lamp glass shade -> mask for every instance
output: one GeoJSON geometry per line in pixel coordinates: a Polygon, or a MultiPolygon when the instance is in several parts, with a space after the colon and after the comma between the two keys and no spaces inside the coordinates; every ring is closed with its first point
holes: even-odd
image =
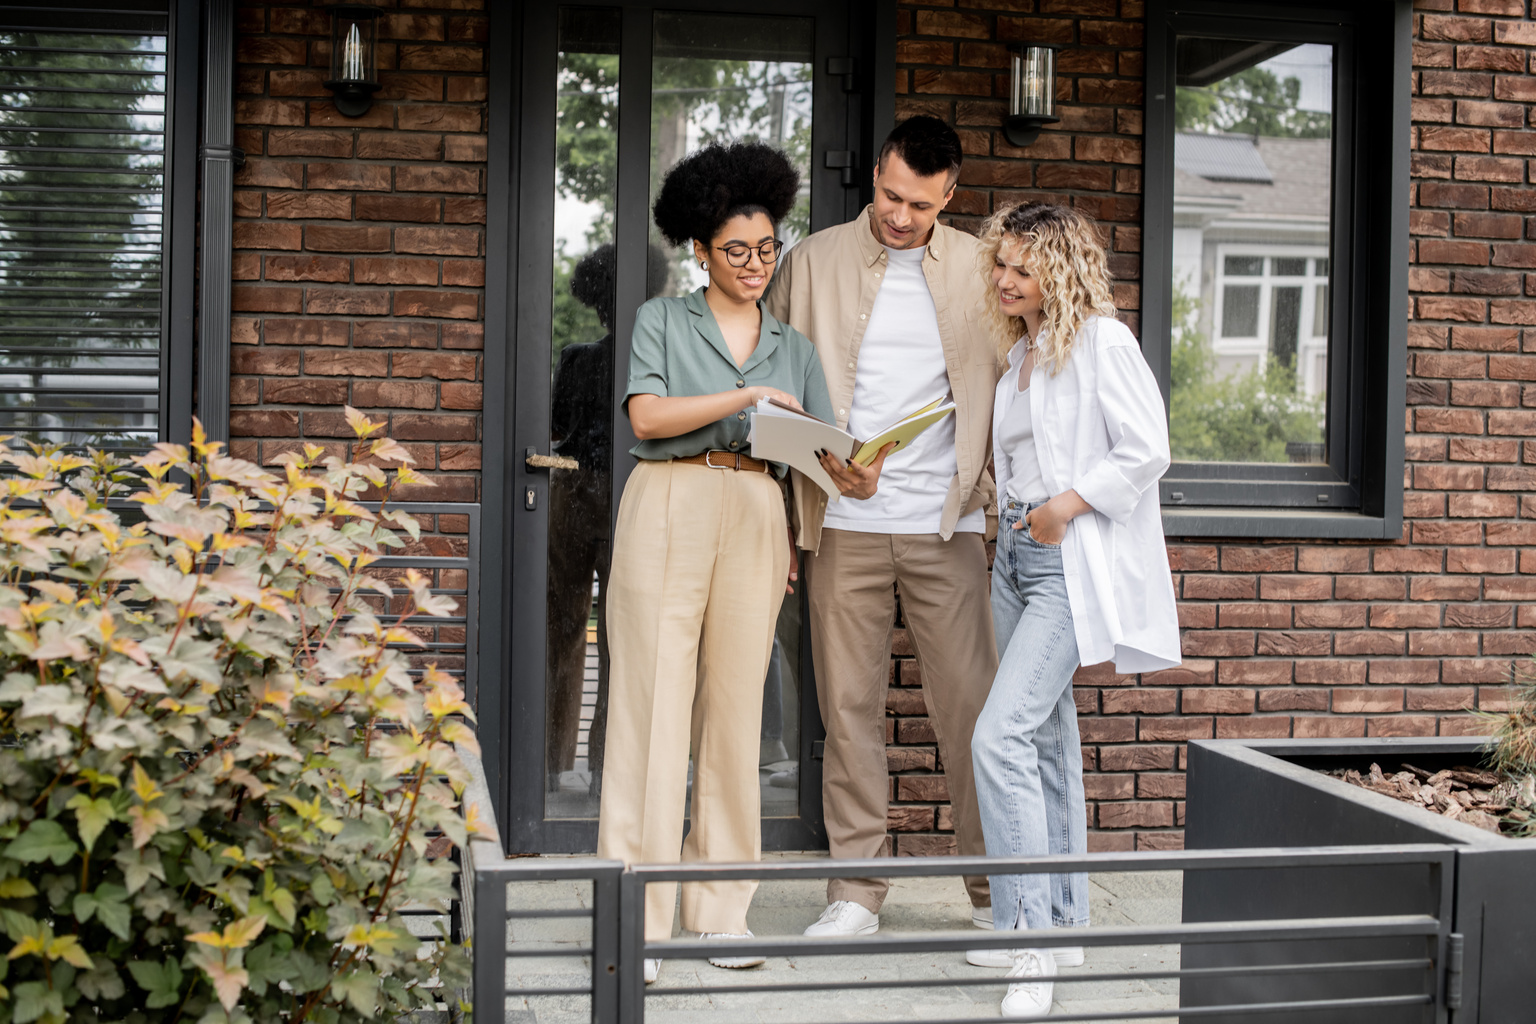
{"type": "Polygon", "coordinates": [[[1054,68],[1055,48],[1048,46],[1023,46],[1012,52],[1012,66],[1009,115],[1015,117],[1033,117],[1054,119],[1054,68]]]}
{"type": "Polygon", "coordinates": [[[333,17],[330,74],[330,82],[377,84],[377,39],[379,10],[373,8],[346,6],[332,7],[333,17]]]}

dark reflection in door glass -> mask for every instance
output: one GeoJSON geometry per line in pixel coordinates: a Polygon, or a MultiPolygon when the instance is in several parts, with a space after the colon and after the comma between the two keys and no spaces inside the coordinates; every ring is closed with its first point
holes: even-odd
{"type": "Polygon", "coordinates": [[[1326,462],[1326,402],[1329,372],[1329,254],[1331,242],[1332,110],[1334,99],[1334,54],[1331,45],[1180,36],[1175,53],[1174,197],[1170,435],[1174,460],[1206,462],[1326,462]]]}
{"type": "MultiPolygon", "coordinates": [[[[651,109],[652,152],[650,199],[653,204],[664,175],[683,157],[711,143],[753,139],[784,149],[803,177],[800,197],[779,228],[779,237],[790,246],[809,233],[814,24],[812,19],[657,11],[654,21],[651,109]]],[[[779,619],[763,695],[760,766],[763,817],[799,816],[800,715],[802,694],[800,594],[786,597],[779,619]]],[[[691,246],[667,248],[653,230],[648,294],[684,295],[707,283],[707,276],[694,261],[691,246]]]]}
{"type": "Polygon", "coordinates": [[[549,472],[547,611],[546,817],[596,817],[602,776],[608,673],[603,596],[609,565],[614,324],[614,250],[612,233],[616,192],[620,12],[615,9],[561,8],[559,20],[551,351],[550,451],[560,460],[549,472]]]}

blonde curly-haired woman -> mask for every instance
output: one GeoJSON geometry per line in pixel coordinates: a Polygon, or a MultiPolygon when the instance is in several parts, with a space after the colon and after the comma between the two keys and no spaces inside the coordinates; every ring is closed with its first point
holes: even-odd
{"type": "MultiPolygon", "coordinates": [[[[1105,255],[1093,224],[1072,209],[1032,202],[997,214],[984,227],[982,252],[996,295],[990,309],[1008,368],[997,386],[993,415],[994,463],[1001,513],[990,598],[1001,663],[971,743],[987,855],[1019,858],[1086,851],[1084,792],[1072,678],[1079,665],[1114,660],[1117,672],[1138,673],[1172,667],[1181,661],[1177,619],[1155,485],[1170,463],[1166,413],[1159,389],[1130,331],[1116,319],[1105,255]]],[[[1089,920],[1086,874],[993,876],[994,927],[1002,929],[1086,926],[1089,920]]],[[[1083,963],[1080,945],[970,953],[972,963],[1009,967],[1010,986],[1002,1005],[1003,1017],[1036,1018],[1050,1014],[1056,968],[1083,963]]]]}

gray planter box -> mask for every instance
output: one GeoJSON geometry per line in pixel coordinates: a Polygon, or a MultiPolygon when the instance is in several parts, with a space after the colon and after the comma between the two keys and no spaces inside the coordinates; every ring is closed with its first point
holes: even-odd
{"type": "MultiPolygon", "coordinates": [[[[1536,966],[1536,841],[1502,837],[1321,774],[1317,769],[1356,768],[1364,773],[1374,760],[1390,775],[1405,761],[1430,771],[1481,761],[1482,740],[1474,737],[1425,739],[1196,741],[1189,746],[1186,846],[1193,849],[1431,843],[1456,846],[1453,929],[1465,941],[1460,1007],[1449,1014],[1451,1024],[1536,1022],[1532,984],[1536,966]]],[[[1185,922],[1351,914],[1436,913],[1436,906],[1405,906],[1404,896],[1427,903],[1435,880],[1393,869],[1337,869],[1188,873],[1183,898],[1185,922]]],[[[1422,945],[1350,941],[1322,950],[1315,944],[1186,947],[1184,968],[1424,956],[1422,945]]],[[[1283,997],[1297,998],[1300,979],[1257,975],[1237,980],[1183,982],[1182,1007],[1283,997]]],[[[1332,998],[1404,990],[1403,970],[1372,975],[1309,976],[1304,982],[1311,998],[1332,998]]],[[[1373,1021],[1436,1020],[1422,1008],[1405,1008],[1400,1016],[1372,1016],[1373,1021]]],[[[1315,1014],[1306,1020],[1349,1020],[1315,1014]]]]}

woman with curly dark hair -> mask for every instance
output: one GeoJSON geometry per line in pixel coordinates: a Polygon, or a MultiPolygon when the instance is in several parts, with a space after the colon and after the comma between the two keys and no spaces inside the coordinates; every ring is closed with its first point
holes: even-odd
{"type": "MultiPolygon", "coordinates": [[[[667,174],[653,210],[660,233],[672,244],[689,243],[709,283],[686,297],[656,297],[639,307],[633,335],[625,409],[639,443],[631,452],[641,460],[628,479],[619,508],[607,594],[610,695],[598,855],[637,864],[683,861],[750,861],[760,856],[758,756],[762,693],[780,604],[797,575],[781,480],[786,468],[748,457],[749,410],[767,396],[829,420],[833,416],[819,358],[807,338],[766,312],[760,304],[782,248],[775,229],[794,204],[800,178],[783,153],[760,143],[710,146],[684,159],[667,174]],[[682,840],[690,748],[693,754],[691,832],[682,840]]],[[[743,938],[754,881],[684,884],[681,905],[682,926],[707,938],[743,938]]],[[[646,893],[646,939],[661,942],[672,935],[674,887],[651,883],[646,893]]],[[[713,957],[719,967],[757,967],[762,957],[713,957]]],[[[646,981],[654,981],[660,962],[645,961],[646,981]]]]}

